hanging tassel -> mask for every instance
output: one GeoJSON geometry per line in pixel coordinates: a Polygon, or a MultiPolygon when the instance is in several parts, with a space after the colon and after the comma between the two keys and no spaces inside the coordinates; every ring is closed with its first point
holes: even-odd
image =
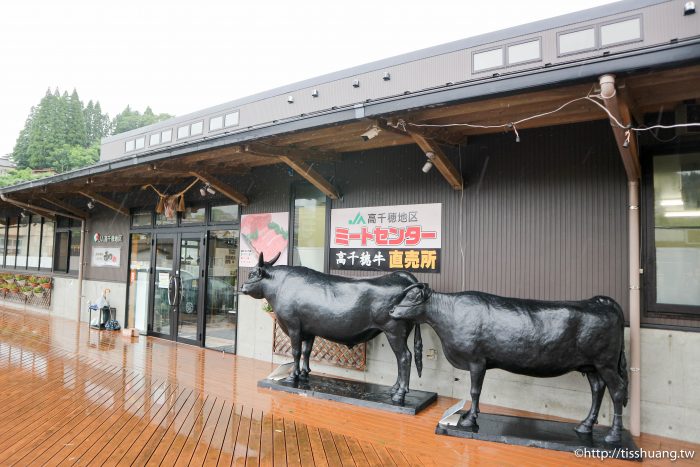
{"type": "Polygon", "coordinates": [[[181,194],[179,197],[179,202],[177,210],[179,212],[184,212],[185,210],[185,205],[184,194],[181,194]]]}
{"type": "Polygon", "coordinates": [[[162,214],[164,211],[164,197],[162,196],[160,196],[155,210],[157,214],[162,214]]]}

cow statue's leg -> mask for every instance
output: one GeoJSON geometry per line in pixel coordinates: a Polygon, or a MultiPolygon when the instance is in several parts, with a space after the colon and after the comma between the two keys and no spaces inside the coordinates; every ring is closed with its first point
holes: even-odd
{"type": "Polygon", "coordinates": [[[613,401],[614,409],[613,421],[612,426],[605,438],[605,443],[616,444],[620,442],[623,429],[622,418],[623,407],[626,401],[626,387],[616,368],[603,367],[597,369],[605,382],[611,397],[613,401]]]}
{"type": "Polygon", "coordinates": [[[592,396],[592,404],[588,415],[585,420],[580,423],[575,429],[579,433],[586,434],[592,432],[593,427],[598,421],[598,416],[605,389],[605,383],[601,376],[595,371],[586,373],[591,388],[592,396]]]}
{"type": "Polygon", "coordinates": [[[310,358],[315,336],[310,336],[302,341],[302,360],[300,374],[300,378],[304,379],[308,379],[308,375],[310,372],[310,358]]]}
{"type": "Polygon", "coordinates": [[[410,329],[410,325],[401,322],[402,326],[397,326],[391,330],[384,330],[390,345],[397,359],[398,375],[397,381],[392,389],[392,402],[399,404],[403,404],[405,399],[405,394],[408,392],[410,379],[411,361],[412,355],[407,346],[407,340],[410,329]]]}
{"type": "Polygon", "coordinates": [[[470,393],[472,402],[469,411],[461,415],[458,425],[463,428],[478,428],[477,419],[479,411],[479,400],[482,387],[486,371],[485,365],[481,364],[470,365],[470,376],[471,382],[470,393]]]}
{"type": "Polygon", "coordinates": [[[292,374],[285,379],[286,382],[294,382],[298,381],[300,374],[300,360],[302,352],[302,343],[301,334],[298,329],[292,329],[290,326],[288,329],[288,336],[290,337],[292,354],[294,361],[294,368],[292,374]]]}

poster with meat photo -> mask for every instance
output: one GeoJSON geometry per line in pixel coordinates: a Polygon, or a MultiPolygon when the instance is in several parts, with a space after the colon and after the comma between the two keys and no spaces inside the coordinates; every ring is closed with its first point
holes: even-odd
{"type": "Polygon", "coordinates": [[[259,253],[263,253],[266,260],[273,258],[280,251],[281,255],[275,265],[286,265],[288,253],[288,228],[289,216],[288,212],[250,214],[241,216],[240,254],[239,267],[253,267],[257,265],[259,253]]]}

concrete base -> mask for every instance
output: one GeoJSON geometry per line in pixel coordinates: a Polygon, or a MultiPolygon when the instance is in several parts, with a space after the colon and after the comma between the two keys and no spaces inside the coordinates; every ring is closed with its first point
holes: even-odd
{"type": "Polygon", "coordinates": [[[308,380],[295,383],[265,379],[258,382],[259,387],[304,395],[320,399],[329,400],[404,414],[415,415],[437,399],[437,393],[414,390],[409,391],[405,397],[405,402],[402,406],[391,402],[390,386],[379,385],[360,381],[354,381],[314,375],[309,375],[308,380]]]}
{"type": "MultiPolygon", "coordinates": [[[[608,453],[608,458],[641,461],[640,453],[629,432],[625,429],[622,434],[622,442],[618,445],[610,445],[604,442],[604,438],[608,431],[607,427],[595,427],[592,434],[584,435],[577,433],[574,429],[578,423],[561,422],[521,417],[480,413],[478,419],[478,428],[464,428],[454,425],[438,424],[435,430],[436,434],[503,443],[507,444],[541,448],[559,451],[582,453],[592,450],[604,451],[608,453]]],[[[467,411],[461,411],[453,416],[456,422],[460,415],[467,411]]]]}

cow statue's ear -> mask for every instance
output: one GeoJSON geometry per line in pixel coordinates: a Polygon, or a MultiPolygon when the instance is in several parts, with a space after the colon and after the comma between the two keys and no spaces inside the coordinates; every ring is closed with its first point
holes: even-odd
{"type": "Polygon", "coordinates": [[[431,290],[427,283],[421,283],[420,292],[421,290],[421,295],[424,300],[428,299],[432,293],[432,288],[431,290]]]}
{"type": "Polygon", "coordinates": [[[263,267],[264,265],[264,256],[262,252],[260,252],[259,257],[258,263],[258,267],[263,267]]]}

